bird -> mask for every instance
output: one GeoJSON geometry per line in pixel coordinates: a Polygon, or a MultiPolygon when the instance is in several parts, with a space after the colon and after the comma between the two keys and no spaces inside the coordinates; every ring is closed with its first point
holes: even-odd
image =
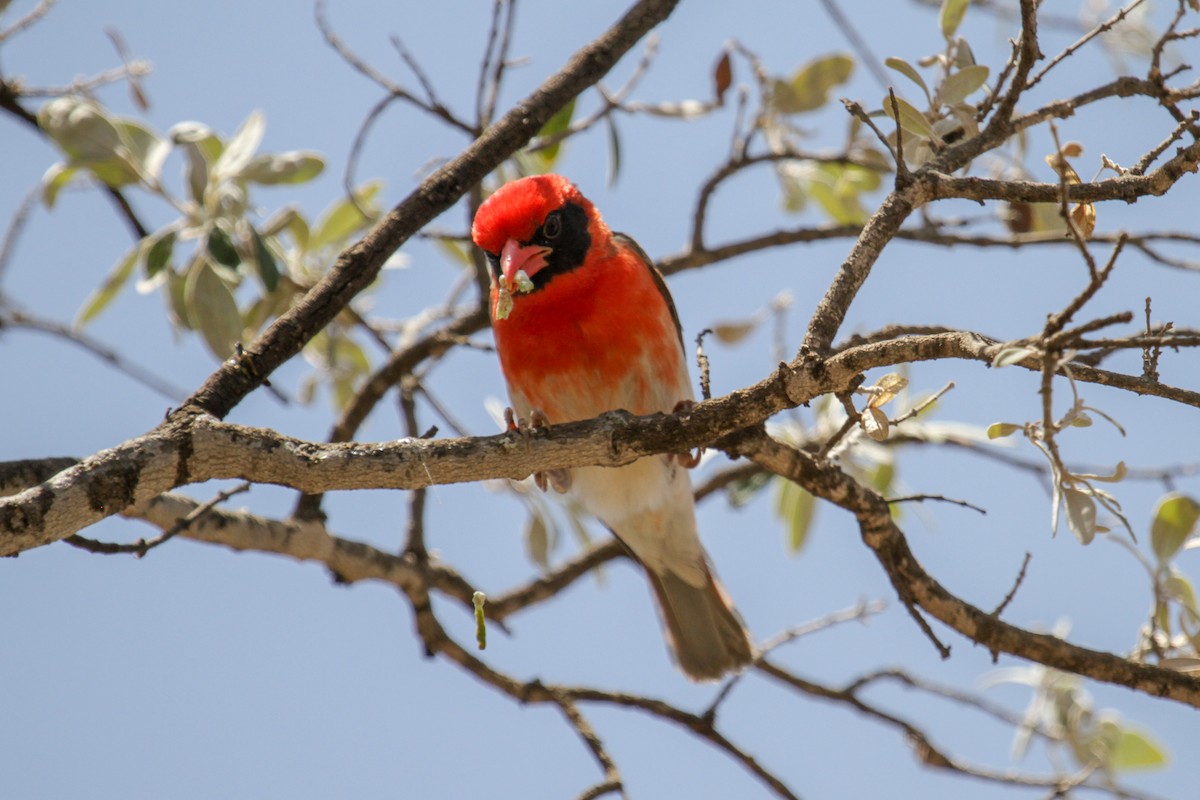
{"type": "MultiPolygon", "coordinates": [[[[481,204],[472,222],[472,240],[485,253],[490,279],[490,312],[495,343],[511,404],[510,430],[582,420],[620,409],[638,415],[675,412],[694,403],[679,316],[661,274],[632,238],[611,231],[593,204],[566,178],[551,173],[520,178],[502,185],[481,204]]],[[[644,569],[656,599],[668,648],[683,673],[694,681],[713,681],[746,667],[756,656],[750,635],[718,579],[698,535],[687,455],[669,454],[646,457],[619,467],[591,466],[536,475],[540,487],[570,492],[585,510],[599,519],[644,569]]]]}

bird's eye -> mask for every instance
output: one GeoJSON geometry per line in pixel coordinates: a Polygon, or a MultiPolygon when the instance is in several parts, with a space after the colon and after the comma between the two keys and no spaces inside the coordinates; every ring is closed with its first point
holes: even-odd
{"type": "Polygon", "coordinates": [[[547,216],[542,229],[544,235],[547,240],[552,240],[556,238],[560,235],[562,228],[561,216],[556,211],[547,216]]]}

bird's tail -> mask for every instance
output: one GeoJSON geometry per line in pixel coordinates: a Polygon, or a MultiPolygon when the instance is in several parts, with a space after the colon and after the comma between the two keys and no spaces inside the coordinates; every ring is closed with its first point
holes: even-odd
{"type": "Polygon", "coordinates": [[[666,630],[667,639],[681,669],[691,678],[698,681],[716,680],[747,665],[753,660],[754,650],[747,630],[733,607],[728,595],[712,573],[711,568],[704,563],[705,581],[697,587],[667,569],[658,573],[647,566],[646,571],[654,591],[666,630]]]}

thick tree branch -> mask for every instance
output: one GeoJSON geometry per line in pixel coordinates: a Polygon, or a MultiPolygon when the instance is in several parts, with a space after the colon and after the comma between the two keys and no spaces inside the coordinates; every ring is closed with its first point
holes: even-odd
{"type": "MultiPolygon", "coordinates": [[[[617,410],[591,420],[557,425],[518,437],[512,434],[441,440],[409,439],[387,444],[355,443],[321,445],[288,437],[273,431],[224,423],[202,414],[176,414],[156,430],[91,457],[37,487],[0,501],[0,556],[59,540],[97,521],[185,484],[222,477],[285,485],[308,492],[373,488],[409,489],[438,484],[501,478],[521,479],[535,471],[591,465],[618,466],[648,455],[680,452],[712,444],[738,431],[756,426],[780,411],[803,404],[822,394],[847,391],[862,371],[923,360],[960,359],[990,363],[1003,344],[966,331],[907,337],[851,347],[826,360],[803,355],[752,386],[697,405],[682,414],[636,417],[617,410]]],[[[1097,383],[1200,407],[1200,392],[1087,366],[1071,364],[1076,381],[1097,383]]],[[[1018,366],[1040,372],[1041,360],[1029,355],[1018,366]]]]}

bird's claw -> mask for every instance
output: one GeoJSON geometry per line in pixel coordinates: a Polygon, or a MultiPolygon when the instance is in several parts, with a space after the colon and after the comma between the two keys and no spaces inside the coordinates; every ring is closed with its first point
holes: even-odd
{"type": "Polygon", "coordinates": [[[557,493],[563,494],[570,490],[572,482],[572,477],[570,471],[566,469],[557,468],[544,471],[538,471],[533,474],[535,484],[545,493],[552,487],[557,493]]]}
{"type": "MultiPolygon", "coordinates": [[[[507,407],[503,415],[509,432],[517,432],[525,442],[528,451],[530,445],[529,434],[535,429],[549,427],[550,423],[545,414],[539,409],[531,409],[528,420],[518,417],[512,407],[507,407]]],[[[551,486],[557,493],[565,493],[570,489],[572,481],[570,470],[558,468],[544,471],[537,471],[533,473],[535,485],[544,492],[548,491],[551,486]]]]}
{"type": "MultiPolygon", "coordinates": [[[[704,448],[699,448],[695,452],[689,451],[682,453],[676,453],[671,456],[679,465],[686,469],[692,469],[699,465],[702,459],[704,448]]],[[[695,402],[689,399],[678,401],[672,411],[676,414],[689,411],[695,406],[695,402]]]]}

